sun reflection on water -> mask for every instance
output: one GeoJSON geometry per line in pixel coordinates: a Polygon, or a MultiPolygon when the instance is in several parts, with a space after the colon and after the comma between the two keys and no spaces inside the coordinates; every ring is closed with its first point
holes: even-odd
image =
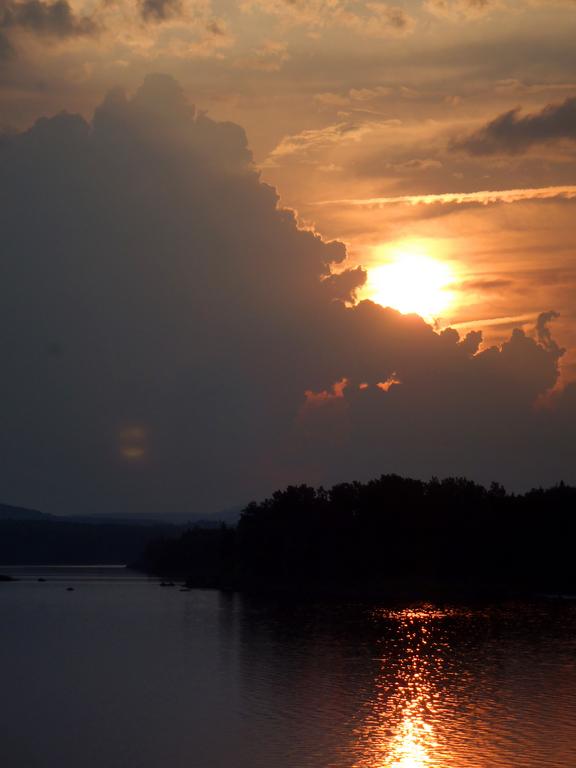
{"type": "Polygon", "coordinates": [[[391,768],[426,768],[431,765],[430,747],[434,746],[432,726],[423,719],[418,713],[418,700],[407,706],[402,714],[402,718],[398,732],[392,742],[389,756],[385,764],[391,768]]]}
{"type": "Polygon", "coordinates": [[[447,646],[442,641],[441,623],[450,614],[430,606],[385,612],[385,619],[392,620],[397,635],[393,643],[394,653],[382,659],[369,716],[358,734],[361,756],[354,764],[354,768],[438,768],[442,749],[435,728],[439,715],[437,708],[441,695],[440,679],[447,646]]]}

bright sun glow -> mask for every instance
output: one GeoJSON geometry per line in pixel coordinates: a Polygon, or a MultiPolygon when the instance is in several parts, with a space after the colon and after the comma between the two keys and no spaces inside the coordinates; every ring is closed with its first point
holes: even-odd
{"type": "Polygon", "coordinates": [[[427,255],[422,249],[405,247],[393,250],[385,262],[368,268],[368,279],[366,287],[366,296],[375,302],[385,306],[394,308],[405,314],[416,313],[428,320],[439,318],[453,303],[455,294],[451,287],[455,281],[455,274],[450,264],[427,255]]]}

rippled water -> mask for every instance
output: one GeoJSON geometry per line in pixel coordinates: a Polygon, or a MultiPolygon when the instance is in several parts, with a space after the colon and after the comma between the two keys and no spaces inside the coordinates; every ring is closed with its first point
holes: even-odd
{"type": "Polygon", "coordinates": [[[61,570],[38,573],[20,572],[23,581],[0,585],[0,680],[3,701],[0,722],[0,765],[13,768],[407,768],[576,768],[576,605],[568,600],[488,607],[447,607],[424,605],[393,609],[371,605],[282,604],[203,591],[182,592],[139,577],[120,578],[114,569],[61,570]]]}

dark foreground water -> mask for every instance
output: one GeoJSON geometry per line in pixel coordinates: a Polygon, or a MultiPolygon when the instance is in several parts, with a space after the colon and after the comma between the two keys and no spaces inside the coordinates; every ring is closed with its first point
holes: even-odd
{"type": "Polygon", "coordinates": [[[125,578],[116,569],[58,569],[40,573],[18,572],[23,581],[0,585],[0,765],[6,768],[444,768],[576,768],[576,603],[555,601],[487,608],[444,607],[425,605],[393,609],[371,606],[283,605],[206,591],[182,592],[139,577],[125,578]]]}

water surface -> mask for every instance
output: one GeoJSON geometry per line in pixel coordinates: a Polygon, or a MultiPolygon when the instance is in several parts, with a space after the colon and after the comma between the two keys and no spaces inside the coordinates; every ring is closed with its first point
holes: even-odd
{"type": "Polygon", "coordinates": [[[576,768],[576,605],[569,600],[482,607],[420,605],[394,608],[370,605],[278,603],[209,591],[181,591],[112,567],[49,570],[18,570],[19,582],[0,585],[0,678],[2,685],[2,715],[0,721],[0,763],[8,768],[448,768],[576,768]]]}

